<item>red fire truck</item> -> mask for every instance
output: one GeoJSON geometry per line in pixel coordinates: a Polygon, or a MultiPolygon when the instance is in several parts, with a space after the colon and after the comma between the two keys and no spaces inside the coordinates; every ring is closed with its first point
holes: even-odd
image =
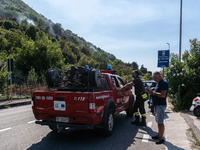
{"type": "Polygon", "coordinates": [[[119,76],[115,74],[112,74],[110,70],[102,72],[98,69],[83,67],[79,67],[71,66],[71,69],[67,70],[63,76],[58,69],[48,69],[46,73],[46,82],[49,89],[48,91],[33,91],[32,104],[33,104],[32,108],[35,118],[37,119],[36,124],[45,125],[49,126],[50,129],[54,131],[59,132],[65,129],[66,127],[84,129],[91,129],[100,128],[107,137],[113,133],[114,125],[114,116],[125,110],[128,116],[132,116],[133,114],[132,108],[135,102],[136,98],[131,89],[127,89],[123,91],[116,89],[121,87],[125,84],[124,80],[119,76]]]}

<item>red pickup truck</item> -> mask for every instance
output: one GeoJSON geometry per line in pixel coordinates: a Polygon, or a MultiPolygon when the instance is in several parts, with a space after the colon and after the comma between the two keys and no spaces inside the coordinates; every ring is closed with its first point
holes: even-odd
{"type": "Polygon", "coordinates": [[[72,66],[71,69],[66,72],[66,76],[62,76],[58,69],[49,69],[46,74],[46,78],[47,84],[49,91],[34,91],[32,99],[32,108],[35,118],[37,119],[36,124],[45,125],[49,126],[51,130],[59,132],[63,130],[67,127],[73,128],[90,129],[100,128],[107,137],[112,134],[114,126],[114,116],[125,110],[128,116],[133,116],[132,108],[135,102],[135,96],[130,89],[124,90],[125,91],[116,90],[116,88],[122,87],[125,83],[123,79],[119,76],[111,73],[113,71],[102,71],[102,72],[98,69],[90,69],[82,67],[78,67],[72,66]]]}

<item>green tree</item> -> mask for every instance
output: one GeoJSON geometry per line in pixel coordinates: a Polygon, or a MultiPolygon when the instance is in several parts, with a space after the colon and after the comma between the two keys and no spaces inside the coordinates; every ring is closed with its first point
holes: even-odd
{"type": "Polygon", "coordinates": [[[1,63],[0,68],[0,93],[2,94],[4,91],[6,86],[7,80],[7,78],[8,74],[6,65],[2,62],[1,61],[0,59],[0,65],[1,63]]]}
{"type": "Polygon", "coordinates": [[[100,68],[101,69],[103,70],[108,68],[107,67],[109,61],[108,61],[106,53],[100,52],[101,53],[97,52],[93,52],[92,58],[100,64],[99,66],[100,68]]]}
{"type": "Polygon", "coordinates": [[[152,74],[151,72],[147,72],[143,77],[142,75],[142,79],[143,81],[148,80],[152,80],[153,79],[152,74]]]}
{"type": "Polygon", "coordinates": [[[45,71],[49,68],[62,68],[63,64],[64,66],[64,61],[61,49],[60,50],[60,45],[57,43],[56,42],[52,43],[53,42],[47,38],[49,37],[44,35],[46,34],[44,34],[41,36],[40,37],[38,31],[36,34],[36,41],[27,41],[26,39],[22,38],[22,47],[20,48],[18,48],[18,52],[15,57],[15,60],[16,68],[22,71],[23,73],[23,75],[27,76],[29,71],[31,67],[32,66],[39,75],[45,71]]]}
{"type": "Polygon", "coordinates": [[[200,66],[199,68],[200,62],[200,43],[196,38],[192,40],[190,40],[191,43],[190,50],[186,50],[183,55],[182,60],[183,61],[179,61],[178,56],[179,55],[171,54],[171,56],[170,67],[165,69],[166,74],[166,78],[169,83],[169,96],[172,95],[173,103],[175,107],[175,111],[176,110],[190,109],[189,108],[192,102],[192,100],[200,90],[200,84],[199,86],[200,79],[199,75],[200,71],[200,66]]]}
{"type": "Polygon", "coordinates": [[[140,73],[143,75],[147,73],[147,68],[146,68],[142,65],[141,64],[140,73]]]}
{"type": "Polygon", "coordinates": [[[138,66],[137,62],[133,61],[132,64],[133,71],[134,70],[138,70],[138,66]]]}
{"type": "Polygon", "coordinates": [[[26,31],[26,33],[31,39],[35,41],[36,39],[36,34],[39,30],[33,25],[31,25],[26,31]]]}
{"type": "Polygon", "coordinates": [[[14,29],[18,27],[16,26],[18,26],[16,22],[8,20],[7,19],[4,23],[4,25],[3,25],[6,30],[8,30],[14,28],[14,29]]]}
{"type": "Polygon", "coordinates": [[[86,55],[87,56],[91,56],[92,54],[91,50],[86,46],[84,45],[85,46],[80,46],[80,51],[86,55]]]}
{"type": "Polygon", "coordinates": [[[95,59],[90,58],[85,55],[83,55],[80,59],[78,65],[81,66],[86,66],[87,65],[91,68],[98,68],[99,67],[99,63],[94,60],[95,59]]]}
{"type": "Polygon", "coordinates": [[[36,73],[34,68],[31,66],[31,68],[29,72],[28,71],[28,76],[27,80],[29,85],[33,86],[34,85],[37,83],[38,77],[37,73],[36,73]]]}

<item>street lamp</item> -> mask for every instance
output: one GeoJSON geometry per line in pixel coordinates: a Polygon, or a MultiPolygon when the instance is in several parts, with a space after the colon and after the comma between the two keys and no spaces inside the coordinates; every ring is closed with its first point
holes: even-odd
{"type": "Polygon", "coordinates": [[[179,59],[181,62],[181,50],[182,36],[182,0],[180,2],[180,34],[179,47],[179,59]]]}
{"type": "Polygon", "coordinates": [[[169,43],[165,43],[168,44],[168,50],[170,50],[170,44],[169,43]]]}

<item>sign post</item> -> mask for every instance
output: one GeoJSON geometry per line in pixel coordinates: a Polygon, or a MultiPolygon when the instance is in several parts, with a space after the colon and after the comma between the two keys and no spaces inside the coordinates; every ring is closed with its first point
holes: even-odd
{"type": "Polygon", "coordinates": [[[11,72],[13,71],[13,59],[8,59],[8,71],[10,71],[10,81],[11,95],[11,102],[12,100],[12,76],[11,72]]]}
{"type": "Polygon", "coordinates": [[[158,66],[156,67],[162,67],[163,69],[163,78],[164,76],[164,67],[169,67],[169,59],[170,51],[168,50],[158,50],[158,66]]]}

